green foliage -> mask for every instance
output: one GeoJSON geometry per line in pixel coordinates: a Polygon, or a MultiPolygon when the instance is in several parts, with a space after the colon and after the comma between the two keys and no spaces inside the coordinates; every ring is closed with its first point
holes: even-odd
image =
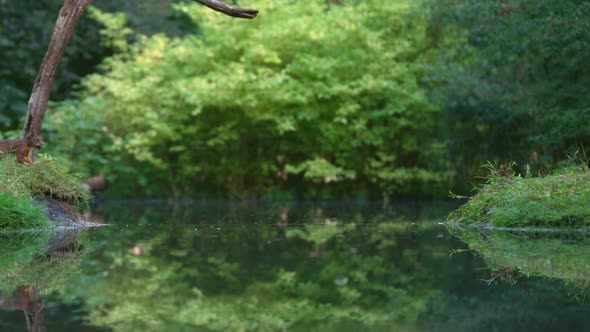
{"type": "MultiPolygon", "coordinates": [[[[52,106],[43,133],[53,154],[65,160],[66,167],[86,177],[105,173],[110,184],[110,196],[145,196],[300,197],[364,197],[441,194],[449,187],[461,192],[483,161],[514,160],[534,171],[558,167],[568,153],[590,143],[590,96],[586,92],[590,82],[585,72],[590,65],[590,4],[587,0],[547,1],[506,0],[370,1],[249,1],[241,5],[259,8],[265,14],[252,21],[233,20],[191,2],[176,0],[147,0],[140,4],[116,0],[98,3],[80,23],[58,73],[53,99],[73,98],[52,106]],[[96,73],[84,81],[80,93],[72,94],[70,90],[106,56],[116,52],[96,73]]],[[[26,109],[26,101],[61,1],[0,1],[0,53],[5,61],[0,66],[0,131],[15,130],[26,109]]]]}
{"type": "MultiPolygon", "coordinates": [[[[513,159],[537,169],[558,164],[567,151],[588,142],[586,129],[590,123],[589,100],[585,97],[586,77],[578,74],[588,67],[588,23],[584,20],[590,7],[586,1],[542,2],[436,1],[426,11],[419,2],[346,1],[336,4],[318,0],[310,3],[246,3],[267,13],[253,21],[231,20],[198,6],[179,2],[172,16],[163,15],[172,2],[148,3],[137,8],[116,2],[102,9],[123,9],[134,28],[152,35],[156,16],[166,21],[164,30],[179,37],[133,35],[125,24],[126,17],[93,9],[88,16],[102,24],[102,45],[122,52],[103,64],[104,73],[89,78],[77,99],[58,104],[47,124],[49,142],[54,141],[53,153],[65,159],[67,167],[84,176],[107,174],[112,192],[124,197],[131,194],[189,196],[205,191],[209,196],[258,197],[277,192],[313,197],[326,194],[347,196],[421,194],[452,184],[456,173],[469,178],[482,160],[513,159]],[[198,29],[201,35],[178,33],[198,29]]],[[[24,98],[27,91],[10,89],[1,98],[24,98]]]]}
{"type": "Polygon", "coordinates": [[[102,116],[88,108],[80,108],[78,103],[68,100],[60,103],[60,112],[53,112],[53,105],[50,105],[50,113],[43,127],[46,131],[45,140],[53,144],[47,144],[51,154],[56,156],[64,165],[69,171],[79,174],[83,178],[93,176],[108,168],[114,161],[107,158],[111,157],[106,153],[105,148],[110,142],[104,135],[104,129],[101,125],[102,121],[102,116]]]}
{"type": "Polygon", "coordinates": [[[585,162],[562,170],[551,175],[532,178],[513,174],[510,165],[498,169],[489,164],[490,174],[487,178],[487,183],[464,205],[450,215],[449,220],[461,223],[485,223],[501,227],[530,226],[581,226],[590,224],[590,207],[587,203],[590,199],[590,172],[585,162]]]}
{"type": "Polygon", "coordinates": [[[103,44],[107,47],[114,50],[124,51],[127,50],[128,46],[127,40],[133,31],[126,26],[127,21],[125,15],[122,13],[110,13],[104,12],[95,7],[89,7],[87,11],[88,15],[95,20],[103,25],[103,29],[100,30],[103,44]]]}
{"type": "Polygon", "coordinates": [[[298,174],[302,173],[304,178],[313,182],[326,183],[341,181],[345,179],[354,179],[356,174],[352,171],[348,171],[334,165],[322,158],[317,158],[315,159],[306,161],[298,165],[286,165],[285,171],[290,174],[298,174]]]}
{"type": "MultiPolygon", "coordinates": [[[[183,17],[171,15],[170,7],[174,0],[150,0],[142,1],[141,5],[124,1],[97,1],[95,5],[104,10],[103,12],[94,7],[89,8],[88,13],[82,17],[78,24],[59,67],[53,85],[52,100],[60,100],[69,97],[83,76],[96,70],[96,66],[115,51],[125,48],[128,41],[133,39],[128,28],[121,25],[123,20],[121,11],[125,12],[133,28],[139,32],[152,33],[156,31],[177,35],[194,29],[183,22],[183,17]]],[[[44,1],[26,0],[20,1],[0,0],[0,55],[3,60],[0,64],[0,130],[4,133],[9,130],[19,129],[27,109],[27,103],[38,69],[47,49],[48,43],[54,27],[55,21],[63,0],[48,0],[44,1]]]]}
{"type": "MultiPolygon", "coordinates": [[[[346,1],[334,6],[318,0],[301,3],[283,0],[273,3],[254,1],[244,5],[260,8],[266,14],[252,21],[230,20],[198,5],[178,4],[178,11],[188,16],[203,32],[202,38],[190,34],[176,39],[158,35],[141,38],[128,50],[108,60],[103,66],[104,74],[91,75],[85,82],[79,101],[61,104],[54,113],[57,120],[75,118],[74,112],[94,126],[82,124],[74,135],[90,138],[77,143],[92,153],[97,149],[94,138],[102,134],[102,152],[113,167],[104,167],[114,183],[133,191],[163,193],[153,189],[163,189],[176,195],[189,195],[199,191],[236,197],[256,197],[273,190],[296,190],[301,196],[322,188],[350,195],[359,189],[388,194],[415,194],[451,178],[442,141],[436,139],[438,112],[420,85],[426,71],[420,63],[435,54],[426,35],[426,22],[414,1],[346,1]]],[[[71,128],[52,125],[53,135],[64,138],[72,132],[71,128]]],[[[84,173],[89,161],[83,159],[74,167],[84,173]]]]}
{"type": "Polygon", "coordinates": [[[530,164],[535,169],[556,167],[569,153],[590,142],[587,129],[590,125],[590,95],[586,92],[590,82],[589,76],[583,74],[590,66],[590,24],[587,19],[590,14],[590,2],[581,0],[560,0],[538,1],[512,0],[500,1],[445,0],[432,2],[431,35],[441,40],[441,56],[433,65],[439,68],[437,75],[432,76],[434,95],[445,101],[443,116],[452,154],[460,173],[471,176],[480,164],[488,160],[515,160],[520,164],[530,164]],[[452,36],[456,36],[453,43],[449,44],[452,36]]]}
{"type": "Polygon", "coordinates": [[[171,36],[177,36],[186,33],[194,33],[194,27],[189,23],[187,18],[171,9],[172,5],[187,0],[145,0],[140,3],[123,0],[112,0],[108,1],[97,1],[92,5],[108,13],[115,13],[115,15],[124,14],[127,19],[129,26],[135,33],[148,35],[152,35],[158,33],[164,33],[171,36]]]}

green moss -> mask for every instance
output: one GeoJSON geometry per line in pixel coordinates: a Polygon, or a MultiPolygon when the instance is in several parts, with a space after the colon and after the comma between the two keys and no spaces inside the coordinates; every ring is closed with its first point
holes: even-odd
{"type": "Polygon", "coordinates": [[[537,177],[524,176],[511,174],[509,167],[499,169],[489,166],[490,174],[487,178],[487,183],[464,205],[449,216],[450,221],[461,223],[485,223],[500,227],[542,226],[546,227],[567,226],[582,226],[590,224],[590,173],[586,163],[578,163],[549,176],[537,177]]]}
{"type": "Polygon", "coordinates": [[[42,211],[42,207],[36,203],[34,199],[47,200],[53,200],[66,203],[75,206],[82,206],[88,203],[90,196],[82,187],[79,178],[67,173],[63,165],[50,156],[41,155],[37,163],[33,165],[19,165],[14,158],[0,158],[0,231],[47,228],[49,224],[42,211]]]}

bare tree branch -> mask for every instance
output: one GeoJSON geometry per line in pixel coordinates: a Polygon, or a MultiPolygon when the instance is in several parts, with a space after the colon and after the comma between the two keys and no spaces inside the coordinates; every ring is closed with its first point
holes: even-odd
{"type": "Polygon", "coordinates": [[[228,5],[220,1],[216,0],[195,0],[195,1],[212,9],[230,16],[240,18],[252,19],[256,17],[258,13],[258,9],[253,9],[241,8],[228,5]]]}

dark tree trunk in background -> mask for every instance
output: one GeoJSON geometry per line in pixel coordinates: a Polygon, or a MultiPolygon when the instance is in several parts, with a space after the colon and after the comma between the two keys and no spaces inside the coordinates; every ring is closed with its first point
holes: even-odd
{"type": "MultiPolygon", "coordinates": [[[[43,60],[34,84],[31,96],[28,105],[26,120],[23,131],[23,137],[27,137],[40,132],[44,118],[56,71],[60,63],[66,48],[72,36],[75,26],[84,12],[93,0],[65,0],[59,14],[49,45],[47,52],[43,60]]],[[[194,0],[214,10],[234,17],[251,19],[257,16],[258,11],[254,9],[247,9],[230,6],[218,0],[194,0]]],[[[36,153],[36,149],[31,149],[31,160],[35,161],[36,153]]]]}

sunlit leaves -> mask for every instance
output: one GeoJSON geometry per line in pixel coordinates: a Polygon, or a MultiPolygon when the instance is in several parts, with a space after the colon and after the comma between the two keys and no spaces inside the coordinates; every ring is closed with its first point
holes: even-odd
{"type": "Polygon", "coordinates": [[[115,149],[157,172],[173,173],[180,191],[189,193],[196,184],[237,195],[255,197],[273,188],[335,184],[351,187],[369,185],[383,192],[409,192],[415,189],[391,170],[420,168],[427,174],[415,173],[414,181],[437,178],[429,154],[434,143],[414,138],[435,131],[437,112],[420,85],[425,72],[421,62],[432,51],[425,35],[426,25],[420,5],[412,1],[396,2],[377,0],[361,3],[346,1],[338,5],[329,5],[319,0],[300,2],[282,0],[277,2],[253,1],[241,5],[259,8],[265,14],[252,21],[232,20],[196,5],[180,4],[176,7],[198,25],[202,34],[173,38],[160,35],[142,38],[130,49],[109,59],[104,66],[104,74],[93,75],[84,84],[87,93],[80,101],[82,109],[87,101],[98,97],[104,104],[97,110],[115,149]],[[370,163],[378,155],[388,156],[390,162],[370,163]],[[388,171],[388,177],[376,175],[388,171]]]}

